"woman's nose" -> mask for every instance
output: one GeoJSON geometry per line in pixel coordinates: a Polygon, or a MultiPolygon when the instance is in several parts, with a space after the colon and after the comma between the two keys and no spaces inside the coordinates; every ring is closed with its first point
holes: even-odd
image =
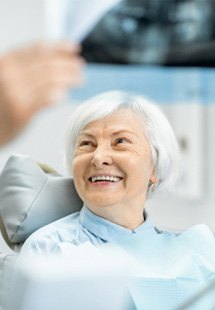
{"type": "Polygon", "coordinates": [[[105,165],[111,165],[113,161],[112,160],[111,152],[110,151],[107,147],[102,146],[100,147],[96,147],[98,148],[94,151],[93,156],[91,163],[97,168],[101,168],[105,165]]]}

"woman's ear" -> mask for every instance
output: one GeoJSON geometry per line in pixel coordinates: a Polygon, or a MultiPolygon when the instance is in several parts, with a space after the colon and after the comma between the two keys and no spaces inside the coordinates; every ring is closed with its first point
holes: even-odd
{"type": "Polygon", "coordinates": [[[159,181],[156,174],[155,170],[153,170],[152,174],[149,180],[148,189],[149,191],[154,192],[157,187],[159,181]]]}
{"type": "Polygon", "coordinates": [[[151,175],[151,176],[149,180],[149,184],[155,184],[159,182],[158,177],[157,179],[157,174],[154,168],[151,175]]]}

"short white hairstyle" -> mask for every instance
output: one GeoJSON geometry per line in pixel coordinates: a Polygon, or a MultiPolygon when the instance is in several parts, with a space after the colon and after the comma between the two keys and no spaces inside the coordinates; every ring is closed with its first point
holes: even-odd
{"type": "Polygon", "coordinates": [[[161,110],[160,107],[146,97],[132,93],[121,91],[111,91],[102,93],[86,101],[78,106],[71,115],[68,125],[66,135],[66,149],[65,158],[67,166],[71,174],[72,162],[77,138],[81,130],[85,128],[86,125],[93,121],[101,119],[109,115],[122,108],[129,109],[139,115],[142,119],[146,129],[145,135],[147,138],[151,148],[152,160],[158,181],[157,188],[170,188],[174,187],[178,174],[179,150],[176,138],[172,128],[168,120],[161,110]]]}

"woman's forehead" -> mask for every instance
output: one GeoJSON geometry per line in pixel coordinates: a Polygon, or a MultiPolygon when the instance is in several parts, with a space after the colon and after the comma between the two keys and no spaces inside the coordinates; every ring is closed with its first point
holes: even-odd
{"type": "Polygon", "coordinates": [[[146,135],[146,128],[144,123],[142,119],[138,114],[134,112],[129,109],[120,109],[113,113],[97,120],[92,121],[85,125],[84,128],[80,131],[78,136],[95,136],[100,134],[104,132],[109,135],[113,136],[121,134],[125,134],[137,136],[141,136],[142,137],[146,135]]]}
{"type": "Polygon", "coordinates": [[[125,130],[129,128],[135,130],[141,130],[141,131],[145,129],[145,123],[142,117],[135,112],[128,108],[121,108],[109,114],[108,115],[95,120],[90,121],[86,124],[84,126],[81,130],[82,131],[92,129],[99,127],[108,127],[119,128],[116,130],[121,130],[125,129],[125,130]]]}

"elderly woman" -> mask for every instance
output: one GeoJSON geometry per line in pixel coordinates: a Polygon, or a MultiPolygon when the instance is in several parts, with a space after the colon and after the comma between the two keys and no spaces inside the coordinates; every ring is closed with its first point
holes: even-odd
{"type": "MultiPolygon", "coordinates": [[[[84,204],[82,210],[57,221],[39,230],[29,237],[23,248],[22,252],[35,253],[54,253],[58,251],[62,243],[67,244],[79,245],[88,241],[99,248],[105,243],[117,245],[143,265],[146,273],[140,271],[139,275],[175,279],[169,287],[169,291],[177,286],[177,294],[181,294],[180,285],[174,282],[177,277],[196,278],[210,278],[213,274],[215,257],[214,253],[215,243],[213,235],[205,225],[199,225],[179,235],[161,231],[154,226],[144,210],[146,199],[159,189],[168,188],[174,184],[178,173],[178,148],[175,136],[169,122],[157,106],[140,96],[123,92],[113,91],[96,96],[78,107],[73,114],[68,129],[66,155],[68,168],[74,179],[76,189],[84,204]]],[[[139,301],[138,294],[134,293],[133,299],[139,301]]]]}

